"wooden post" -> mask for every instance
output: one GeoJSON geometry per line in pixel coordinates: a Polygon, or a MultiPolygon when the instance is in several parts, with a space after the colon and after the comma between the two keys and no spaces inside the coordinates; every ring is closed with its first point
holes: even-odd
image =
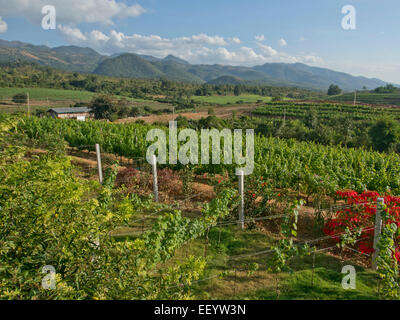
{"type": "Polygon", "coordinates": [[[379,253],[379,251],[378,246],[377,246],[380,239],[382,226],[382,221],[381,212],[383,208],[384,204],[384,199],[382,198],[378,198],[377,200],[377,204],[375,220],[374,238],[373,245],[374,252],[372,258],[372,268],[373,270],[377,270],[376,259],[379,253]]]}
{"type": "Polygon", "coordinates": [[[357,90],[355,90],[354,95],[354,100],[353,104],[355,107],[356,103],[357,95],[357,90]]]}
{"type": "Polygon", "coordinates": [[[98,168],[99,180],[100,184],[103,184],[103,176],[101,160],[100,145],[98,144],[95,145],[96,149],[97,162],[98,168]]]}
{"type": "Polygon", "coordinates": [[[144,228],[145,216],[143,212],[142,219],[141,232],[142,236],[144,232],[144,228]]]}
{"type": "Polygon", "coordinates": [[[238,175],[239,181],[238,185],[239,189],[240,204],[239,205],[239,224],[242,229],[244,229],[244,174],[243,170],[240,170],[238,175]]]}
{"type": "Polygon", "coordinates": [[[234,297],[236,296],[236,292],[237,282],[237,270],[235,267],[234,282],[235,280],[234,289],[234,297]]]}
{"type": "Polygon", "coordinates": [[[283,124],[285,127],[286,117],[286,109],[285,107],[284,112],[283,124]]]}
{"type": "Polygon", "coordinates": [[[27,94],[27,101],[28,113],[28,117],[30,114],[30,105],[29,92],[27,94]]]}
{"type": "Polygon", "coordinates": [[[312,263],[312,277],[311,284],[313,288],[314,285],[314,280],[315,264],[315,250],[314,248],[312,263]]]}
{"type": "Polygon", "coordinates": [[[154,200],[156,202],[158,202],[158,185],[157,168],[157,159],[155,155],[153,155],[153,161],[152,165],[153,173],[153,182],[154,200]]]}

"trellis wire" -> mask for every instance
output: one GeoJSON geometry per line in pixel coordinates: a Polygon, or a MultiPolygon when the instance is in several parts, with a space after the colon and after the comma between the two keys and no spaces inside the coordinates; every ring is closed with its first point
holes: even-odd
{"type": "MultiPolygon", "coordinates": [[[[269,220],[287,217],[290,217],[290,215],[284,214],[280,215],[278,215],[262,217],[253,218],[245,219],[244,222],[252,222],[256,221],[269,220]]],[[[227,220],[229,221],[220,222],[222,223],[215,225],[217,226],[221,226],[237,224],[241,222],[241,220],[227,220]]],[[[342,206],[338,206],[335,208],[346,208],[351,207],[348,205],[344,205],[342,206]]],[[[361,205],[373,203],[374,202],[366,202],[361,204],[360,205],[361,205]]],[[[353,206],[359,205],[360,204],[354,204],[353,206]]]]}
{"type": "MultiPolygon", "coordinates": [[[[243,229],[245,222],[250,222],[275,219],[279,218],[288,217],[288,214],[246,219],[244,217],[243,205],[239,209],[239,219],[237,220],[225,221],[213,226],[214,227],[231,225],[239,223],[243,229]]],[[[319,208],[318,211],[323,211],[328,210],[333,211],[337,211],[349,208],[371,204],[377,204],[374,202],[362,202],[364,203],[338,205],[325,208],[319,208]]],[[[228,261],[243,258],[261,255],[273,252],[273,249],[269,249],[253,253],[244,254],[228,257],[228,261]]],[[[321,237],[316,239],[308,240],[295,244],[297,245],[315,243],[324,240],[329,240],[345,234],[347,233],[345,232],[337,234],[321,237]]],[[[158,201],[157,171],[156,162],[153,157],[153,190],[156,202],[158,201]]],[[[99,165],[99,179],[102,180],[101,163],[100,150],[99,145],[95,145],[95,148],[97,156],[97,161],[99,165]]],[[[143,221],[157,214],[174,209],[164,209],[153,213],[141,219],[133,221],[132,223],[143,221]]],[[[242,203],[244,199],[243,192],[243,178],[239,183],[239,191],[241,195],[242,203]]],[[[144,157],[127,157],[128,162],[131,160],[144,160],[144,157]]],[[[331,249],[338,246],[333,246],[316,250],[316,252],[319,252],[331,249]]],[[[368,256],[370,255],[367,254],[346,246],[349,250],[368,256]]],[[[84,148],[88,148],[92,149],[93,145],[84,145],[76,147],[79,149],[84,148]]],[[[198,196],[197,194],[183,198],[182,200],[186,201],[198,196]]],[[[217,275],[209,278],[196,281],[194,283],[211,279],[221,275],[217,275]]],[[[364,228],[360,230],[363,231],[375,229],[375,227],[371,228],[364,228]]],[[[142,231],[143,233],[143,226],[142,231]]]]}
{"type": "MultiPolygon", "coordinates": [[[[243,258],[247,258],[266,254],[271,253],[275,250],[273,249],[266,249],[268,250],[264,250],[253,253],[245,254],[230,256],[227,259],[227,261],[235,260],[243,258]]],[[[331,239],[337,236],[346,234],[345,232],[343,233],[337,234],[333,236],[330,236],[322,237],[310,240],[306,240],[296,244],[298,246],[305,244],[313,243],[324,240],[331,239]]],[[[195,281],[192,282],[192,284],[206,281],[223,276],[220,274],[202,279],[195,281]]],[[[335,248],[337,248],[337,245],[333,246],[330,246],[325,248],[317,249],[313,252],[320,252],[328,250],[335,248]]],[[[168,289],[183,286],[186,284],[182,283],[166,288],[168,289]]],[[[375,228],[364,228],[360,230],[361,232],[365,231],[369,231],[375,228]]],[[[354,249],[352,250],[362,254],[365,254],[363,253],[354,249]]],[[[365,237],[364,237],[357,240],[355,241],[357,242],[363,239],[365,239],[365,237]]],[[[349,249],[352,249],[347,246],[345,246],[349,249]]]]}

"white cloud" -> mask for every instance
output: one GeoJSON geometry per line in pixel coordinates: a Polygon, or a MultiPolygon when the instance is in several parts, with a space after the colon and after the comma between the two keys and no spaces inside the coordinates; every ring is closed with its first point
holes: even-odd
{"type": "Polygon", "coordinates": [[[2,21],[2,17],[0,17],[0,33],[4,33],[7,32],[8,28],[8,24],[3,20],[2,21]]]}
{"type": "Polygon", "coordinates": [[[324,64],[324,63],[323,59],[315,55],[305,55],[301,57],[301,61],[299,61],[307,64],[320,65],[324,64]]]}
{"type": "Polygon", "coordinates": [[[175,52],[180,51],[188,54],[193,50],[197,50],[207,46],[225,46],[229,44],[224,38],[217,35],[211,36],[204,34],[193,35],[189,37],[167,38],[162,38],[157,35],[146,36],[137,34],[129,35],[113,30],[107,35],[97,30],[94,30],[88,33],[83,34],[79,29],[66,26],[60,26],[59,30],[69,43],[76,45],[88,45],[103,53],[110,54],[117,52],[124,51],[141,53],[146,54],[153,54],[157,56],[162,56],[168,52],[175,52]]]}
{"type": "Polygon", "coordinates": [[[217,36],[211,37],[205,34],[198,34],[200,35],[195,35],[191,37],[184,37],[179,39],[182,40],[186,42],[190,42],[197,43],[212,45],[227,45],[227,43],[223,37],[217,36]]]}
{"type": "Polygon", "coordinates": [[[241,42],[241,40],[239,38],[235,37],[234,38],[230,38],[230,41],[235,44],[240,44],[241,42]]]}
{"type": "Polygon", "coordinates": [[[305,37],[303,37],[303,36],[299,38],[299,41],[305,41],[306,40],[305,37]]]}
{"type": "Polygon", "coordinates": [[[255,39],[260,42],[264,41],[265,40],[265,36],[263,35],[259,35],[255,36],[255,39]]]}
{"type": "Polygon", "coordinates": [[[287,43],[285,39],[281,38],[278,42],[281,47],[286,46],[287,46],[287,43]]]}
{"type": "Polygon", "coordinates": [[[92,38],[98,41],[107,41],[111,38],[105,35],[105,34],[97,30],[94,30],[90,32],[91,38],[92,38]]]}
{"type": "Polygon", "coordinates": [[[30,0],[0,0],[0,5],[2,16],[23,16],[32,22],[39,24],[44,16],[41,12],[42,7],[46,5],[53,5],[56,9],[56,13],[57,23],[68,24],[73,25],[81,23],[94,23],[98,22],[113,25],[113,19],[135,17],[143,14],[146,10],[138,4],[129,6],[122,2],[117,0],[30,0]]]}
{"type": "Polygon", "coordinates": [[[231,44],[240,44],[240,39],[231,38],[227,39],[217,35],[213,36],[201,34],[184,37],[170,38],[163,38],[157,35],[143,35],[137,34],[127,35],[112,29],[107,35],[97,30],[89,32],[82,33],[79,29],[66,26],[60,26],[59,30],[61,33],[70,44],[81,46],[88,46],[102,53],[107,54],[126,52],[149,55],[161,58],[171,54],[196,64],[222,64],[252,66],[269,62],[288,62],[290,63],[301,62],[312,64],[319,63],[323,60],[316,56],[303,54],[298,56],[292,56],[277,50],[265,44],[257,43],[257,47],[253,48],[242,46],[238,48],[232,49],[231,44]]]}
{"type": "MultiPolygon", "coordinates": [[[[59,28],[64,36],[66,37],[66,39],[68,42],[78,44],[76,43],[82,42],[87,40],[87,37],[84,35],[82,33],[78,28],[75,28],[68,26],[59,25],[59,28]]],[[[94,32],[96,31],[92,31],[92,33],[94,32]]]]}
{"type": "Polygon", "coordinates": [[[261,51],[265,56],[270,57],[276,56],[279,53],[276,50],[269,46],[268,45],[258,44],[259,47],[261,51]]]}

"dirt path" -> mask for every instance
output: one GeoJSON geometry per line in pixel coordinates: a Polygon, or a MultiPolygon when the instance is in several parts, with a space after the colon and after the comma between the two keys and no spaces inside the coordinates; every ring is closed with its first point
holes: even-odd
{"type": "MultiPolygon", "coordinates": [[[[146,123],[167,122],[175,120],[179,115],[193,120],[198,120],[209,116],[207,108],[202,108],[197,112],[192,112],[173,114],[153,115],[149,116],[133,117],[117,120],[116,122],[121,123],[127,123],[134,122],[138,120],[142,120],[146,123]]],[[[236,115],[240,115],[244,113],[248,112],[254,109],[257,105],[252,104],[248,105],[242,105],[222,107],[217,107],[213,108],[217,117],[224,119],[232,117],[232,112],[235,111],[236,115]]]]}

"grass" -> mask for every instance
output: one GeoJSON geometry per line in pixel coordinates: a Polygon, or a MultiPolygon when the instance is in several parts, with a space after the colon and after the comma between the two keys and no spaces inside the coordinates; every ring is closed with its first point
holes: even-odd
{"type": "MultiPolygon", "coordinates": [[[[87,102],[91,100],[97,93],[87,91],[73,90],[58,89],[40,88],[0,88],[0,100],[10,100],[15,94],[20,93],[29,93],[30,98],[31,100],[46,101],[48,100],[53,102],[62,101],[66,101],[87,102]]],[[[138,98],[131,98],[117,95],[116,97],[120,99],[124,98],[130,101],[141,103],[152,102],[151,100],[147,100],[138,98]]]]}
{"type": "Polygon", "coordinates": [[[344,290],[341,284],[344,275],[341,273],[342,265],[339,259],[323,254],[317,254],[315,260],[315,267],[313,272],[312,267],[312,257],[306,257],[295,263],[293,274],[283,273],[273,275],[275,279],[267,288],[257,289],[251,292],[244,292],[235,298],[242,299],[261,299],[266,300],[272,299],[297,300],[301,299],[314,300],[371,300],[377,298],[378,279],[376,274],[371,271],[360,267],[356,267],[356,290],[344,290]]]}
{"type": "Polygon", "coordinates": [[[271,97],[265,97],[257,95],[241,95],[239,96],[193,96],[192,99],[197,103],[206,103],[222,105],[231,104],[235,104],[239,102],[237,101],[243,101],[243,103],[255,103],[259,101],[260,100],[263,102],[267,102],[271,101],[271,97]]]}
{"type": "Polygon", "coordinates": [[[41,100],[45,101],[48,99],[51,101],[65,100],[82,101],[90,101],[95,93],[90,92],[86,91],[70,90],[57,89],[37,88],[0,88],[0,100],[11,99],[15,94],[20,93],[29,93],[30,99],[35,100],[41,100]]]}
{"type": "MultiPolygon", "coordinates": [[[[77,102],[88,102],[97,94],[88,91],[40,88],[0,88],[0,112],[15,112],[20,111],[25,112],[29,111],[26,105],[15,105],[11,100],[14,95],[18,93],[29,93],[30,99],[30,110],[33,114],[37,110],[48,110],[49,108],[68,107],[77,102]]],[[[265,102],[271,101],[271,97],[265,97],[257,95],[243,95],[239,96],[210,96],[206,97],[198,96],[191,97],[195,102],[201,104],[226,105],[234,105],[238,103],[243,104],[252,104],[260,101],[265,102]]],[[[151,100],[124,97],[120,96],[115,96],[120,99],[126,99],[131,102],[140,107],[147,106],[154,110],[168,109],[172,109],[171,104],[161,103],[151,100]]]]}
{"type": "MultiPolygon", "coordinates": [[[[42,88],[0,88],[0,112],[16,112],[20,111],[24,112],[28,111],[27,105],[20,105],[14,104],[11,100],[14,95],[18,93],[29,93],[30,101],[30,111],[34,113],[37,110],[48,110],[49,108],[68,107],[78,102],[89,102],[97,93],[86,91],[42,88]]],[[[120,96],[114,96],[119,99],[125,99],[141,107],[147,106],[155,110],[163,109],[167,108],[171,109],[171,105],[159,103],[154,101],[137,98],[132,98],[120,96]]]]}
{"type": "MultiPolygon", "coordinates": [[[[262,251],[270,247],[273,240],[262,232],[253,230],[241,230],[234,226],[221,228],[221,236],[218,228],[211,229],[209,236],[209,246],[207,250],[207,269],[201,280],[226,272],[225,277],[216,277],[205,281],[201,281],[194,286],[194,299],[231,299],[274,300],[278,299],[293,300],[311,299],[316,300],[359,300],[377,299],[378,285],[378,279],[376,273],[358,266],[354,263],[347,261],[343,264],[338,258],[324,253],[316,254],[313,273],[313,260],[311,256],[296,259],[290,263],[293,273],[280,272],[275,274],[267,271],[267,255],[263,255],[243,258],[236,260],[228,259],[233,256],[262,251]],[[344,276],[341,272],[342,268],[346,263],[356,267],[356,290],[343,290],[341,283],[344,276]],[[253,273],[248,273],[247,268],[250,263],[255,263],[259,264],[259,269],[253,273]]],[[[205,244],[204,239],[199,239],[177,252],[175,259],[182,260],[189,254],[196,256],[203,256],[205,252],[205,244]]]]}

